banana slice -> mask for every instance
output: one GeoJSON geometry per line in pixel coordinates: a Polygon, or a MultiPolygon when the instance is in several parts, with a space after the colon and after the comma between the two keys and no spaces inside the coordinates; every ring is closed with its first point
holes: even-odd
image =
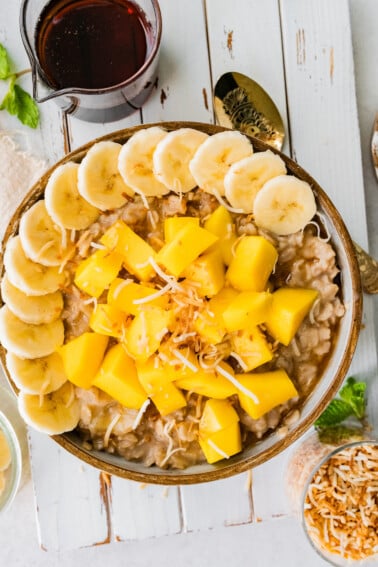
{"type": "Polygon", "coordinates": [[[1,292],[2,298],[12,312],[20,319],[26,323],[38,325],[38,324],[49,323],[57,319],[60,315],[63,308],[63,297],[61,292],[57,291],[53,293],[42,296],[31,296],[27,295],[11,284],[5,273],[1,282],[1,292]]]}
{"type": "Polygon", "coordinates": [[[151,127],[144,130],[141,130],[131,136],[131,137],[123,146],[119,156],[118,166],[121,174],[126,184],[133,188],[135,192],[147,196],[158,196],[166,194],[170,190],[153,174],[153,155],[158,144],[168,133],[159,127],[151,127]]]}
{"type": "Polygon", "coordinates": [[[0,310],[0,341],[4,348],[22,358],[28,358],[32,359],[47,356],[56,350],[56,348],[62,345],[64,341],[64,329],[63,322],[59,319],[47,324],[37,325],[33,325],[25,323],[15,316],[5,304],[0,310]]]}
{"type": "Polygon", "coordinates": [[[61,388],[49,394],[43,396],[35,395],[20,392],[18,399],[18,408],[21,415],[24,420],[28,425],[41,432],[51,435],[57,435],[65,432],[70,431],[76,427],[80,418],[80,406],[78,401],[75,396],[75,391],[74,387],[70,382],[66,382],[61,388]]]}
{"type": "Polygon", "coordinates": [[[43,394],[47,394],[57,390],[67,381],[67,377],[65,373],[62,360],[59,354],[55,352],[45,357],[33,359],[23,359],[8,351],[6,354],[6,365],[13,381],[17,388],[25,393],[38,395],[43,394]]]}
{"type": "Polygon", "coordinates": [[[44,200],[40,200],[33,205],[29,210],[22,215],[19,227],[19,233],[22,247],[27,257],[33,261],[46,266],[59,266],[62,262],[63,256],[66,251],[66,244],[67,240],[64,229],[59,230],[52,220],[47,211],[44,200]]]}
{"type": "Polygon", "coordinates": [[[278,235],[286,235],[294,233],[304,228],[316,213],[316,204],[313,192],[309,184],[291,175],[280,175],[268,181],[257,194],[254,203],[254,219],[257,226],[271,231],[278,235]]]}
{"type": "Polygon", "coordinates": [[[48,180],[45,190],[45,202],[48,213],[56,224],[66,229],[77,230],[81,230],[86,228],[92,224],[97,218],[99,214],[99,210],[82,197],[78,190],[78,176],[79,164],[72,162],[68,162],[58,167],[53,173],[48,180]]]}
{"type": "Polygon", "coordinates": [[[263,152],[259,152],[234,163],[229,169],[224,178],[225,195],[232,207],[240,209],[247,213],[253,212],[253,204],[257,193],[268,180],[275,177],[286,173],[286,167],[284,162],[280,157],[269,150],[263,152]]]}
{"type": "Polygon", "coordinates": [[[26,256],[22,246],[20,236],[15,236],[8,241],[4,255],[4,264],[9,281],[17,288],[28,295],[37,296],[43,295],[54,292],[63,287],[65,283],[65,277],[64,273],[60,273],[58,267],[48,267],[32,261],[26,256]]]}
{"type": "Polygon", "coordinates": [[[103,141],[95,144],[91,147],[82,161],[79,166],[78,173],[78,188],[80,195],[92,205],[103,211],[117,208],[125,204],[127,200],[127,195],[133,195],[133,190],[126,185],[118,170],[118,158],[122,147],[120,144],[110,141],[103,141]]]}
{"type": "Polygon", "coordinates": [[[7,439],[3,431],[0,430],[0,472],[1,472],[7,469],[11,462],[11,452],[8,443],[7,439]]]}
{"type": "Polygon", "coordinates": [[[198,186],[206,192],[218,194],[222,196],[225,194],[224,178],[230,167],[234,163],[246,157],[250,156],[253,152],[253,148],[248,138],[239,132],[235,131],[224,131],[211,136],[200,145],[189,165],[190,170],[198,186]]]}
{"type": "Polygon", "coordinates": [[[177,130],[169,132],[157,145],[153,157],[153,172],[157,179],[169,189],[178,193],[185,193],[196,187],[196,182],[189,169],[189,164],[199,146],[210,136],[200,131],[189,128],[182,128],[177,130]]]}

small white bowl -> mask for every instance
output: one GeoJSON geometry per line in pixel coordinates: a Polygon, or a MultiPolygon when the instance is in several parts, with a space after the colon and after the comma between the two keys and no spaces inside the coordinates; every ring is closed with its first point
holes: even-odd
{"type": "Polygon", "coordinates": [[[9,467],[4,471],[5,483],[4,491],[0,495],[0,513],[2,513],[10,507],[15,497],[20,484],[22,469],[22,455],[20,445],[14,429],[10,422],[4,414],[0,411],[0,429],[4,434],[11,453],[11,461],[9,467]]]}

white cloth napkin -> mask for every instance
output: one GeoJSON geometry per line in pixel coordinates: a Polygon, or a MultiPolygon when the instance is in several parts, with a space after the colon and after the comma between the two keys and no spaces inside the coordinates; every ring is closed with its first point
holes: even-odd
{"type": "Polygon", "coordinates": [[[46,168],[46,163],[42,160],[38,159],[26,151],[20,149],[11,135],[0,132],[0,238],[2,238],[6,228],[14,212],[28,191],[38,179],[46,168]]]}

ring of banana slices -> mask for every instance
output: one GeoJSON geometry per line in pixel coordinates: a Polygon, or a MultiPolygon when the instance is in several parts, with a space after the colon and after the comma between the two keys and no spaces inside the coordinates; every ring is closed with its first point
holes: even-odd
{"type": "MultiPolygon", "coordinates": [[[[75,395],[75,386],[67,377],[60,350],[67,340],[63,317],[66,290],[73,285],[74,273],[66,268],[77,255],[81,235],[91,227],[104,212],[111,214],[139,195],[148,209],[150,199],[171,193],[182,195],[198,188],[213,195],[228,211],[252,216],[257,227],[278,235],[287,235],[303,229],[316,214],[316,204],[313,192],[309,184],[287,173],[284,161],[275,153],[268,150],[255,153],[250,140],[238,131],[224,131],[211,135],[192,128],[183,128],[167,131],[157,125],[136,131],[123,145],[112,141],[101,141],[93,144],[80,163],[69,161],[58,166],[49,177],[43,198],[30,207],[20,218],[18,234],[8,240],[4,255],[4,272],[1,283],[0,340],[6,351],[6,367],[17,389],[20,414],[28,424],[47,434],[59,434],[76,428],[80,418],[80,404],[75,395]]],[[[148,268],[160,275],[172,290],[179,277],[152,260],[148,268]]],[[[96,302],[96,292],[87,292],[87,304],[96,302]]],[[[98,253],[103,253],[104,245],[98,244],[98,253]]]]}

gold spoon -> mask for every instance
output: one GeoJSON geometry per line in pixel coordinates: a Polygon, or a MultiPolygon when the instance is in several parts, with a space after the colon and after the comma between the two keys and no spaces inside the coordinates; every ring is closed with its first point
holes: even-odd
{"type": "MultiPolygon", "coordinates": [[[[247,76],[237,72],[229,72],[224,74],[218,79],[214,91],[214,108],[217,121],[223,127],[235,129],[259,139],[280,151],[283,145],[285,134],[284,124],[277,108],[272,99],[260,85],[247,76]]],[[[354,243],[356,255],[359,266],[363,290],[367,293],[378,294],[378,262],[358,245],[354,243]]]]}

